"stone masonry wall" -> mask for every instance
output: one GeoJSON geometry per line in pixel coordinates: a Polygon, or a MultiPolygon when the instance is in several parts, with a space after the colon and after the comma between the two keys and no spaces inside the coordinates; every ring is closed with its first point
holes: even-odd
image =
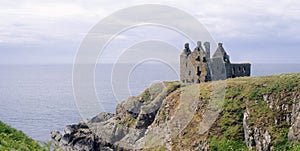
{"type": "Polygon", "coordinates": [[[233,78],[237,77],[250,76],[251,72],[251,63],[244,63],[240,64],[234,63],[230,63],[229,57],[220,42],[216,51],[212,59],[210,56],[210,46],[209,42],[205,42],[204,45],[205,50],[204,50],[200,41],[197,41],[197,47],[192,51],[191,51],[187,42],[183,51],[180,56],[180,78],[182,82],[189,83],[196,83],[205,82],[213,80],[222,80],[226,78],[233,78]],[[222,74],[220,76],[215,74],[222,74]],[[223,70],[222,71],[217,70],[223,70]]]}

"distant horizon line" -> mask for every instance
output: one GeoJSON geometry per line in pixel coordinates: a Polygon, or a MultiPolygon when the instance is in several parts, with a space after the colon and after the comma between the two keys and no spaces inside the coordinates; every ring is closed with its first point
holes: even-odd
{"type": "MultiPolygon", "coordinates": [[[[0,62],[0,65],[74,65],[73,63],[26,63],[20,64],[22,63],[18,64],[16,63],[10,64],[5,63],[1,64],[0,62]]],[[[300,62],[298,63],[250,63],[253,65],[263,65],[261,64],[270,65],[287,65],[296,64],[300,64],[300,62]]],[[[95,65],[113,65],[116,63],[98,63],[95,65]]],[[[143,63],[143,64],[149,65],[152,64],[162,64],[164,63],[150,62],[152,63],[147,62],[143,63]]],[[[117,63],[120,64],[137,64],[135,63],[117,63]]],[[[91,65],[93,64],[85,63],[83,64],[81,65],[91,65]]],[[[177,64],[177,63],[175,63],[173,64],[177,64]]],[[[172,64],[174,63],[170,63],[172,64]]],[[[179,62],[178,64],[179,65],[179,62]]]]}

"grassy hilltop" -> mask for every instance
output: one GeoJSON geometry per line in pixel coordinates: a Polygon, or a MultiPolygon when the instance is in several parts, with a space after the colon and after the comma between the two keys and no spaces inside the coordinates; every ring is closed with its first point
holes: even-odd
{"type": "MultiPolygon", "coordinates": [[[[271,150],[300,150],[300,146],[298,144],[298,140],[288,141],[288,134],[291,129],[296,128],[291,125],[295,125],[299,111],[300,93],[300,74],[285,74],[283,75],[277,75],[262,77],[249,77],[230,79],[226,80],[226,91],[224,101],[217,119],[207,133],[199,135],[197,134],[202,117],[201,113],[195,115],[190,123],[181,134],[180,137],[175,137],[174,140],[173,149],[180,149],[175,145],[179,144],[184,148],[195,149],[191,143],[197,146],[201,142],[208,142],[207,148],[214,150],[271,150]]],[[[206,104],[211,100],[211,83],[200,84],[200,94],[206,104]]],[[[198,85],[187,85],[185,89],[192,89],[198,85]]]]}
{"type": "Polygon", "coordinates": [[[165,82],[153,84],[148,88],[139,96],[131,97],[121,103],[117,106],[115,114],[105,113],[101,113],[87,122],[67,126],[63,135],[57,131],[52,133],[53,138],[59,146],[66,149],[107,150],[113,149],[118,150],[207,150],[300,150],[300,145],[297,144],[300,137],[300,74],[284,74],[262,77],[246,77],[196,84],[183,84],[179,82],[165,82]]]}

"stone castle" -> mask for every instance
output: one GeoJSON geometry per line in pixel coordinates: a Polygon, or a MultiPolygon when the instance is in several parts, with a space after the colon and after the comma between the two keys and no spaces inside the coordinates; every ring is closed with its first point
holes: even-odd
{"type": "Polygon", "coordinates": [[[222,45],[222,43],[218,43],[217,49],[211,58],[210,51],[210,43],[206,42],[202,45],[199,40],[195,49],[191,51],[187,42],[184,49],[180,56],[180,78],[181,82],[190,83],[197,83],[210,81],[217,80],[223,80],[229,78],[241,77],[246,76],[250,76],[251,70],[251,63],[231,63],[229,55],[227,54],[222,45]]]}

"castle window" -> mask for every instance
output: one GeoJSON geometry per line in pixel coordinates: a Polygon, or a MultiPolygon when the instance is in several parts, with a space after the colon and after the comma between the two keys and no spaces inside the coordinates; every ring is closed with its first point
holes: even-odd
{"type": "Polygon", "coordinates": [[[187,61],[186,63],[186,68],[187,66],[187,61]]]}
{"type": "Polygon", "coordinates": [[[238,72],[241,72],[241,67],[238,67],[238,72]]]}
{"type": "Polygon", "coordinates": [[[196,59],[196,61],[200,61],[200,57],[199,55],[196,59]]]}
{"type": "Polygon", "coordinates": [[[194,83],[194,79],[192,79],[192,83],[194,83]]]}
{"type": "Polygon", "coordinates": [[[228,62],[227,58],[224,56],[223,58],[224,62],[228,62]]]}
{"type": "Polygon", "coordinates": [[[246,73],[246,67],[243,67],[243,72],[246,73]]]}
{"type": "Polygon", "coordinates": [[[189,77],[191,75],[191,71],[189,71],[189,77]]]}
{"type": "Polygon", "coordinates": [[[203,57],[203,62],[207,62],[206,57],[203,57]]]}
{"type": "Polygon", "coordinates": [[[234,78],[236,77],[235,72],[236,72],[234,67],[233,66],[232,71],[231,77],[234,78]]]}
{"type": "Polygon", "coordinates": [[[200,68],[201,67],[197,66],[197,75],[200,76],[201,74],[200,68]]]}

